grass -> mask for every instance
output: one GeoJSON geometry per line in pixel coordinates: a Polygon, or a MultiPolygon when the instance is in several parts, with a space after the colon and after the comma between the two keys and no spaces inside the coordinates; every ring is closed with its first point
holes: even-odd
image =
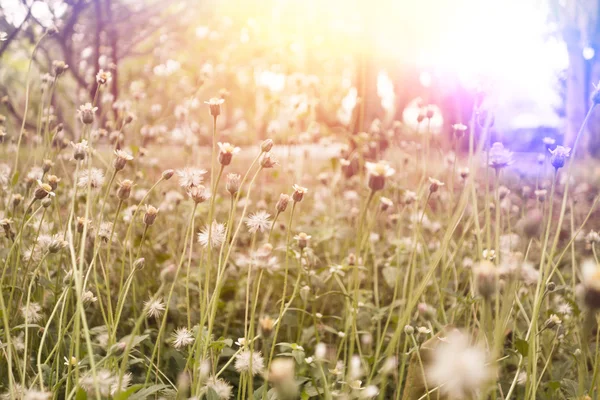
{"type": "MultiPolygon", "coordinates": [[[[37,121],[39,141],[23,140],[23,129],[2,144],[2,166],[0,314],[0,390],[5,398],[129,398],[284,399],[289,398],[400,399],[411,400],[432,398],[551,399],[594,398],[598,395],[600,276],[595,246],[600,240],[593,230],[597,204],[596,179],[578,158],[577,143],[585,133],[584,124],[571,151],[553,144],[532,173],[526,175],[511,167],[514,155],[500,144],[489,143],[489,120],[476,130],[476,108],[469,127],[454,127],[448,147],[434,140],[425,116],[419,133],[378,129],[356,136],[339,137],[338,142],[301,152],[268,140],[241,150],[229,145],[217,146],[222,140],[218,125],[223,101],[211,99],[206,107],[211,116],[210,149],[184,149],[175,161],[172,152],[154,145],[142,150],[134,119],[128,113],[96,115],[95,105],[105,89],[101,81],[91,106],[80,109],[79,137],[70,137],[42,111],[51,102],[53,91],[41,95],[37,121]],[[97,128],[108,120],[118,131],[99,136],[97,128]],[[322,156],[339,147],[340,157],[322,156]],[[467,154],[452,152],[467,144],[467,154]]],[[[25,107],[30,107],[28,72],[25,107]]]]}

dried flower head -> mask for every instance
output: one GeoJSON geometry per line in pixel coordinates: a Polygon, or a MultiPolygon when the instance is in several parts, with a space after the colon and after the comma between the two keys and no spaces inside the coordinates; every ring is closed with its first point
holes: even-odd
{"type": "Polygon", "coordinates": [[[174,347],[178,349],[188,346],[194,342],[194,338],[191,332],[185,327],[177,328],[172,335],[172,342],[174,347]]]}
{"type": "Polygon", "coordinates": [[[188,196],[197,204],[203,203],[211,197],[211,193],[210,192],[207,188],[202,185],[198,185],[200,186],[191,186],[187,191],[188,196]]]}
{"type": "Polygon", "coordinates": [[[488,357],[484,348],[476,345],[471,345],[469,336],[465,333],[455,330],[442,339],[438,345],[432,352],[432,360],[425,370],[427,381],[429,387],[439,387],[440,392],[448,398],[454,400],[470,398],[479,398],[479,394],[493,374],[488,362],[488,357]]]}
{"type": "Polygon", "coordinates": [[[210,232],[208,226],[205,226],[202,230],[198,235],[198,240],[203,247],[208,247],[210,241],[210,247],[214,248],[219,247],[222,245],[225,239],[225,234],[226,232],[225,225],[221,223],[217,223],[215,219],[211,225],[210,232]]]}
{"type": "Polygon", "coordinates": [[[103,85],[109,83],[112,79],[112,73],[109,71],[105,71],[101,68],[96,75],[96,81],[99,85],[103,85]]]}
{"type": "Polygon", "coordinates": [[[145,225],[150,226],[154,224],[156,218],[159,211],[160,210],[150,205],[146,205],[145,213],[144,216],[143,220],[145,225]]]}
{"type": "Polygon", "coordinates": [[[250,233],[263,232],[267,231],[271,227],[270,214],[262,210],[249,216],[246,221],[246,225],[247,225],[250,233]]]}
{"type": "Polygon", "coordinates": [[[253,352],[249,350],[244,350],[236,355],[235,360],[234,366],[237,371],[241,373],[242,372],[250,373],[251,377],[255,375],[260,374],[264,371],[264,360],[260,352],[253,352]]]}

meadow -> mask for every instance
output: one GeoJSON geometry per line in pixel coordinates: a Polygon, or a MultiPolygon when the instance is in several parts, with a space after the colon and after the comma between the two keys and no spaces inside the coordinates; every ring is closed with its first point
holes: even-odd
{"type": "MultiPolygon", "coordinates": [[[[594,90],[588,113],[574,143],[562,145],[553,137],[534,144],[535,158],[510,151],[511,143],[493,141],[492,92],[479,92],[469,118],[434,135],[430,125],[436,111],[427,104],[420,104],[416,125],[396,120],[364,123],[364,132],[323,136],[310,105],[296,110],[301,125],[267,129],[265,138],[252,131],[240,140],[221,124],[235,98],[229,92],[194,87],[173,115],[186,128],[167,133],[159,123],[173,116],[159,104],[144,106],[141,85],[131,85],[128,101],[110,101],[111,71],[101,69],[94,77],[93,96],[77,105],[74,129],[66,129],[60,113],[52,107],[69,86],[60,86],[70,66],[59,60],[39,76],[30,69],[26,71],[17,127],[7,119],[9,98],[0,103],[0,318],[0,394],[5,399],[405,399],[591,399],[599,396],[600,362],[600,272],[596,246],[600,241],[597,219],[599,172],[580,144],[587,133],[586,124],[600,100],[600,91],[594,90]],[[26,127],[27,115],[35,115],[35,125],[26,127]],[[203,128],[193,124],[196,119],[207,121],[203,128]]],[[[311,77],[297,73],[292,79],[301,91],[315,87],[311,77]]],[[[355,107],[362,123],[364,102],[355,107]]]]}

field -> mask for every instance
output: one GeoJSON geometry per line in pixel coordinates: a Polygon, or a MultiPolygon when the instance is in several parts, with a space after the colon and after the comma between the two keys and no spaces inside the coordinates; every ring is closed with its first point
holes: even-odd
{"type": "MultiPolygon", "coordinates": [[[[587,117],[572,144],[563,146],[550,137],[532,145],[534,153],[512,153],[511,143],[492,140],[494,127],[487,99],[494,94],[480,92],[467,120],[433,132],[434,111],[428,104],[420,104],[417,121],[365,121],[365,104],[358,102],[348,129],[326,128],[311,102],[297,116],[297,125],[236,135],[224,121],[237,99],[227,92],[193,87],[182,110],[143,106],[143,95],[121,103],[110,103],[112,73],[102,69],[95,75],[91,100],[80,102],[68,128],[56,111],[53,105],[67,100],[66,65],[58,60],[41,80],[28,68],[16,113],[23,119],[6,118],[14,104],[3,98],[0,111],[0,397],[8,399],[403,399],[595,399],[600,395],[600,268],[595,245],[600,243],[597,205],[600,174],[596,161],[584,156],[587,117]],[[163,132],[160,123],[174,120],[186,127],[163,132]]],[[[587,116],[599,113],[600,92],[594,88],[587,116]]]]}

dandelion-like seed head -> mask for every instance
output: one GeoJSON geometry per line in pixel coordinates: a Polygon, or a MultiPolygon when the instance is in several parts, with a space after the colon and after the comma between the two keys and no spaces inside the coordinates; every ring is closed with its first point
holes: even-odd
{"type": "Polygon", "coordinates": [[[176,329],[172,336],[172,343],[175,348],[179,349],[188,346],[194,342],[193,334],[185,327],[180,328],[176,329]]]}
{"type": "Polygon", "coordinates": [[[241,373],[244,372],[248,373],[252,376],[260,374],[264,371],[264,360],[260,352],[253,352],[249,350],[243,350],[236,356],[234,366],[237,371],[241,373]]]}
{"type": "Polygon", "coordinates": [[[211,225],[210,232],[208,226],[205,226],[202,230],[198,235],[198,240],[200,244],[204,247],[208,247],[209,243],[212,248],[220,247],[223,243],[225,239],[225,232],[226,234],[225,224],[219,223],[215,220],[211,225]]]}
{"type": "Polygon", "coordinates": [[[265,211],[261,210],[251,215],[247,218],[246,223],[250,232],[250,233],[263,232],[267,231],[271,226],[270,215],[265,211]]]}

